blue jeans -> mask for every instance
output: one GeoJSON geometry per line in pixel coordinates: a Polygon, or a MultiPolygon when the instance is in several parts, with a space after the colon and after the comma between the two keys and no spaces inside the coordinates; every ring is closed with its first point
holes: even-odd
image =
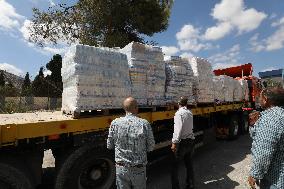
{"type": "Polygon", "coordinates": [[[116,183],[117,189],[146,189],[146,167],[137,168],[135,167],[127,167],[116,165],[116,183]]]}

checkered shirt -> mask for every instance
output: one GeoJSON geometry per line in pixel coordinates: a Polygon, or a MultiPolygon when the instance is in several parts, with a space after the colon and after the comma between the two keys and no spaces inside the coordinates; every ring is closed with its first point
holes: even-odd
{"type": "Polygon", "coordinates": [[[253,127],[250,131],[253,141],[251,150],[252,152],[252,166],[250,174],[256,179],[264,179],[270,182],[270,183],[278,188],[284,188],[284,109],[279,107],[274,107],[262,112],[260,117],[253,127]]]}
{"type": "Polygon", "coordinates": [[[107,149],[115,149],[115,161],[131,166],[140,165],[140,164],[145,165],[147,164],[147,152],[154,150],[155,143],[152,130],[150,123],[146,120],[138,117],[132,114],[129,114],[124,117],[118,118],[112,121],[109,131],[107,143],[107,149]]]}

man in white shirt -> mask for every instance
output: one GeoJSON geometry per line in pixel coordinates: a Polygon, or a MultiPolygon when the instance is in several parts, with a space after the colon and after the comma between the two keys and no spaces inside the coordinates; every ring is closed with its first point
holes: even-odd
{"type": "Polygon", "coordinates": [[[194,175],[192,159],[194,147],[193,121],[193,115],[190,110],[187,109],[187,103],[188,99],[182,96],[178,102],[179,108],[174,117],[174,130],[171,149],[173,153],[173,159],[171,176],[172,182],[172,189],[180,189],[178,171],[178,165],[181,160],[183,160],[185,164],[187,176],[186,174],[186,189],[194,189],[194,175]]]}

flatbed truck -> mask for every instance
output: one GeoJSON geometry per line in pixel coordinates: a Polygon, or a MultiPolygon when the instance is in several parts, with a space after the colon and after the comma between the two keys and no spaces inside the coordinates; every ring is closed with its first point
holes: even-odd
{"type": "MultiPolygon", "coordinates": [[[[114,111],[99,111],[93,115],[86,115],[80,118],[75,119],[70,116],[64,115],[60,112],[50,112],[7,114],[0,115],[0,189],[35,189],[42,181],[42,166],[44,150],[51,149],[55,159],[55,168],[56,172],[55,185],[55,189],[89,189],[93,188],[104,189],[108,189],[114,187],[115,175],[115,168],[113,152],[106,149],[106,140],[109,126],[112,120],[123,115],[123,109],[114,111]]],[[[215,139],[216,134],[216,130],[222,130],[224,136],[228,138],[236,138],[240,133],[245,131],[248,124],[248,117],[247,112],[243,110],[244,102],[234,102],[220,105],[213,104],[204,104],[189,107],[194,115],[194,132],[196,136],[196,146],[201,146],[211,139],[215,139]]],[[[160,152],[169,150],[173,129],[173,118],[177,109],[173,106],[166,106],[164,107],[156,107],[140,108],[139,116],[146,119],[151,123],[156,143],[155,151],[148,155],[154,160],[160,157],[160,152]]]]}

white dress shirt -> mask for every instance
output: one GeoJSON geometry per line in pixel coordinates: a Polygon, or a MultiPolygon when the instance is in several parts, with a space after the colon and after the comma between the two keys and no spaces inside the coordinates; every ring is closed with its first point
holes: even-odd
{"type": "Polygon", "coordinates": [[[193,128],[193,116],[192,112],[185,107],[182,107],[178,109],[179,110],[175,113],[174,120],[174,131],[172,141],[172,143],[178,143],[183,139],[188,139],[186,138],[194,139],[193,128]]]}

